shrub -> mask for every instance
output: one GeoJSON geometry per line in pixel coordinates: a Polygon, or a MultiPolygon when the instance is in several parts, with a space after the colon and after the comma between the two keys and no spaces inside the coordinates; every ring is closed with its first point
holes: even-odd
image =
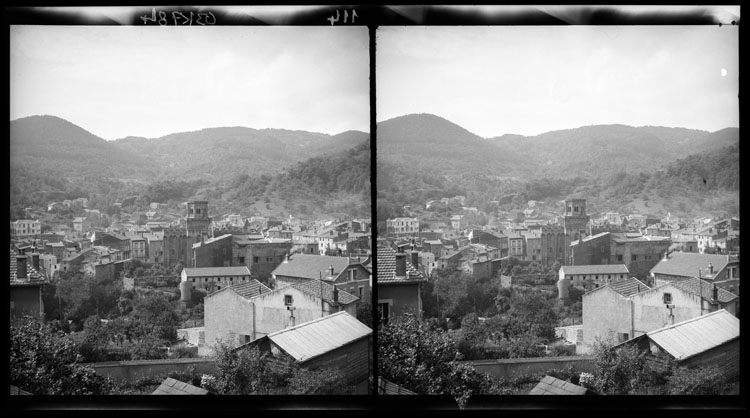
{"type": "Polygon", "coordinates": [[[671,376],[667,377],[668,383],[668,393],[671,395],[718,395],[722,393],[724,388],[724,377],[721,371],[715,366],[709,367],[690,368],[680,367],[675,368],[671,376]]]}

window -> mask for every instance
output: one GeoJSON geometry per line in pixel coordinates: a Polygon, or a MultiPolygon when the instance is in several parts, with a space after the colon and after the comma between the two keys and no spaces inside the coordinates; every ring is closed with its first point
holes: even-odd
{"type": "Polygon", "coordinates": [[[385,325],[388,321],[390,313],[390,303],[386,302],[379,302],[378,305],[378,314],[380,319],[380,323],[385,325]]]}
{"type": "Polygon", "coordinates": [[[271,263],[273,263],[273,257],[267,257],[266,260],[266,262],[271,263]]]}
{"type": "Polygon", "coordinates": [[[245,262],[245,257],[239,257],[239,262],[240,264],[244,264],[245,262]]]}
{"type": "MultiPolygon", "coordinates": [[[[363,288],[364,288],[363,286],[359,286],[358,289],[359,294],[359,298],[362,298],[363,296],[363,288]]],[[[732,289],[733,290],[734,290],[733,286],[732,289]]]]}
{"type": "Polygon", "coordinates": [[[292,295],[284,295],[284,302],[286,306],[291,306],[293,303],[293,299],[292,295]]]}
{"type": "Polygon", "coordinates": [[[259,257],[253,257],[253,263],[258,263],[259,261],[259,257]]]}
{"type": "Polygon", "coordinates": [[[664,293],[663,296],[663,303],[666,304],[671,304],[672,302],[672,297],[670,293],[664,293]]]}
{"type": "Polygon", "coordinates": [[[355,271],[354,269],[350,269],[349,271],[348,269],[348,280],[350,281],[354,281],[355,279],[355,271]]]}
{"type": "Polygon", "coordinates": [[[631,254],[631,261],[636,261],[637,259],[637,255],[633,254],[632,256],[631,254]]]}

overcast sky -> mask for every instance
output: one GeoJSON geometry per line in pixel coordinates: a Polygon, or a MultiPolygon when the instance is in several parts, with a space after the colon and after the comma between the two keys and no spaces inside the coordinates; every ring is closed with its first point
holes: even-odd
{"type": "Polygon", "coordinates": [[[10,32],[10,119],[45,114],[61,117],[107,140],[130,136],[159,137],[167,134],[223,126],[244,126],[252,128],[278,128],[336,134],[348,130],[369,131],[369,56],[367,27],[305,27],[219,26],[207,27],[73,26],[12,26],[10,32]]]}
{"type": "Polygon", "coordinates": [[[553,130],[600,124],[652,125],[690,128],[710,131],[739,126],[738,77],[739,58],[738,26],[571,26],[419,27],[379,27],[377,34],[377,121],[412,113],[431,113],[445,118],[483,137],[493,137],[508,133],[534,135],[553,130]]]}

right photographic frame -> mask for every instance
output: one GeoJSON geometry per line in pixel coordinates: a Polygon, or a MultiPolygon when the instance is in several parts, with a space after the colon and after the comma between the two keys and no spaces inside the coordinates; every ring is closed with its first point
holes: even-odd
{"type": "MultiPolygon", "coordinates": [[[[380,26],[376,29],[375,184],[376,230],[376,359],[379,395],[441,395],[447,406],[472,409],[524,405],[576,407],[573,398],[534,398],[525,395],[651,395],[642,406],[730,404],[738,397],[740,376],[739,237],[739,7],[605,8],[565,6],[543,10],[558,23],[504,19],[501,8],[454,8],[457,24],[429,20],[447,9],[392,8],[400,16],[409,16],[420,25],[380,26]],[[666,395],[713,395],[708,398],[666,395]]],[[[585,404],[612,407],[633,400],[595,397],[585,404]]],[[[401,397],[392,402],[409,404],[411,398],[401,397]]]]}

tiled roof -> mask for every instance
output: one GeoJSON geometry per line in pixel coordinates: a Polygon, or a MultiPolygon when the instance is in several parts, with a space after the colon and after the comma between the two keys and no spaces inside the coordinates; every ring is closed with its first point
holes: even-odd
{"type": "Polygon", "coordinates": [[[651,269],[651,273],[657,274],[688,277],[697,277],[700,268],[702,278],[708,276],[708,264],[712,264],[714,273],[717,273],[727,266],[729,259],[727,255],[718,255],[683,252],[674,252],[670,253],[667,260],[662,259],[651,269]]]}
{"type": "Polygon", "coordinates": [[[608,286],[623,296],[628,297],[636,294],[650,289],[646,284],[633,277],[627,279],[613,283],[609,284],[608,286]]]}
{"type": "Polygon", "coordinates": [[[330,277],[330,266],[334,267],[334,277],[338,277],[341,273],[345,271],[349,265],[349,257],[343,257],[327,256],[304,254],[295,254],[277,266],[272,273],[274,275],[312,279],[317,279],[330,277]]]}
{"type": "Polygon", "coordinates": [[[373,330],[343,310],[334,314],[325,316],[305,323],[269,334],[267,338],[300,363],[304,362],[347,345],[372,334],[373,330]]]}
{"type": "Polygon", "coordinates": [[[558,379],[548,375],[546,375],[529,393],[529,395],[587,395],[588,389],[563,380],[558,379]]]}
{"type": "Polygon", "coordinates": [[[46,278],[33,267],[31,257],[27,256],[26,260],[27,268],[27,275],[26,279],[19,279],[17,276],[17,255],[12,249],[10,252],[10,286],[38,285],[47,283],[46,278]]]}
{"type": "Polygon", "coordinates": [[[244,283],[234,284],[229,287],[242,296],[248,299],[271,291],[271,289],[266,286],[262,283],[255,279],[251,279],[250,281],[244,283]]]}
{"type": "MultiPolygon", "coordinates": [[[[691,278],[671,283],[672,285],[695,295],[702,294],[703,298],[709,300],[713,300],[713,283],[697,278],[691,278]]],[[[717,288],[719,302],[724,303],[730,302],[738,298],[738,296],[722,288],[717,288]]]]}
{"type": "Polygon", "coordinates": [[[629,274],[629,271],[626,265],[622,264],[606,264],[602,265],[585,265],[563,266],[561,267],[565,275],[574,274],[629,274]]]}
{"type": "Polygon", "coordinates": [[[711,349],[738,338],[740,333],[740,320],[736,317],[723,309],[649,332],[646,336],[653,341],[677,360],[681,361],[711,349]]]}
{"type": "Polygon", "coordinates": [[[250,275],[250,272],[247,266],[243,266],[239,267],[214,267],[192,268],[184,268],[185,272],[188,277],[204,277],[227,276],[233,276],[250,275]]]}
{"type": "Polygon", "coordinates": [[[151,395],[207,395],[210,393],[206,390],[168,377],[161,384],[151,395]]]}
{"type": "MultiPolygon", "coordinates": [[[[303,292],[319,297],[322,295],[322,299],[328,303],[333,305],[333,295],[334,285],[320,280],[306,280],[306,281],[289,285],[303,292]]],[[[359,300],[359,298],[337,287],[338,291],[338,303],[342,305],[348,305],[359,300]]],[[[283,290],[283,288],[277,290],[283,290]]]]}
{"type": "Polygon", "coordinates": [[[423,276],[411,263],[407,256],[406,262],[407,278],[395,278],[396,264],[396,253],[391,247],[377,247],[377,260],[376,264],[377,274],[377,284],[385,284],[404,283],[425,281],[423,276]]]}

